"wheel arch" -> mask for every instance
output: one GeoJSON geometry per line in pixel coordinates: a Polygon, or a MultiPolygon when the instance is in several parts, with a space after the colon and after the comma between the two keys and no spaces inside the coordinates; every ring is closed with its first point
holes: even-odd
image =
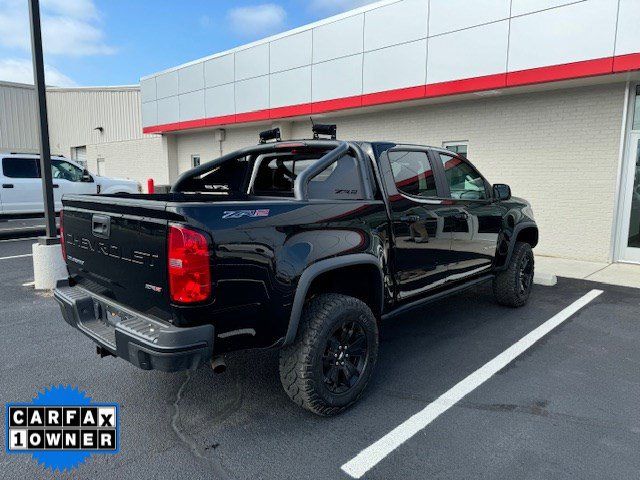
{"type": "Polygon", "coordinates": [[[506,269],[511,259],[516,242],[523,241],[530,244],[533,249],[538,244],[539,238],[539,231],[536,223],[532,222],[523,222],[516,225],[510,238],[507,252],[502,263],[496,270],[502,270],[506,269]]]}
{"type": "Polygon", "coordinates": [[[352,254],[344,256],[322,260],[307,267],[303,272],[298,282],[290,316],[289,323],[283,346],[293,343],[297,333],[304,304],[309,295],[318,291],[336,293],[344,293],[359,298],[369,305],[376,317],[381,315],[384,299],[384,278],[379,259],[369,254],[352,254]],[[358,274],[365,274],[358,285],[348,281],[358,274]],[[359,287],[364,293],[365,299],[360,295],[354,295],[355,287],[359,287]],[[348,284],[354,288],[341,291],[341,287],[348,284]],[[326,290],[321,288],[327,285],[334,286],[326,290]],[[336,283],[331,281],[340,279],[343,281],[336,283]]]}

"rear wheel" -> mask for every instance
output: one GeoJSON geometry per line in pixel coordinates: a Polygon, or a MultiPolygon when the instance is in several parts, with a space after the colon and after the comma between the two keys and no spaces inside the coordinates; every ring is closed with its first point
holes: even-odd
{"type": "Polygon", "coordinates": [[[378,352],[378,331],[375,317],[367,305],[356,298],[338,294],[322,294],[309,301],[305,307],[297,337],[294,344],[282,350],[280,356],[280,376],[284,389],[293,401],[316,414],[326,416],[338,414],[349,407],[359,399],[371,376],[378,352]]]}
{"type": "Polygon", "coordinates": [[[530,295],[533,283],[534,271],[534,257],[532,249],[528,243],[522,242],[516,242],[512,255],[506,270],[499,272],[493,280],[493,288],[494,296],[499,304],[512,307],[520,307],[525,305],[530,295]]]}

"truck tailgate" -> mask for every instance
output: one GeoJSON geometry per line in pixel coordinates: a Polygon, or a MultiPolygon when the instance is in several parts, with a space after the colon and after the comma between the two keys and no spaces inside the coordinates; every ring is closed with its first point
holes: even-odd
{"type": "Polygon", "coordinates": [[[113,197],[75,196],[63,200],[64,210],[63,217],[64,237],[69,273],[76,283],[90,291],[111,299],[138,311],[164,319],[171,318],[167,285],[166,242],[169,217],[166,212],[166,201],[130,199],[123,197],[113,197]]]}

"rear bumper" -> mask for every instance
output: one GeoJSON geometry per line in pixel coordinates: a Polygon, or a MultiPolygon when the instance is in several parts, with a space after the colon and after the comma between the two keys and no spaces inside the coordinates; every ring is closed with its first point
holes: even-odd
{"type": "Polygon", "coordinates": [[[60,306],[65,321],[89,337],[97,344],[116,356],[121,358],[144,370],[158,370],[168,372],[194,369],[209,362],[213,354],[214,329],[212,325],[181,328],[160,320],[142,315],[101,296],[94,294],[79,286],[69,286],[68,280],[59,281],[53,295],[60,306]]]}

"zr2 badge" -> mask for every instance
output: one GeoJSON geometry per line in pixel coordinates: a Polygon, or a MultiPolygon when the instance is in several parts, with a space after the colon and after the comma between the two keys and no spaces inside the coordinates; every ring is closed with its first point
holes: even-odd
{"type": "Polygon", "coordinates": [[[228,211],[224,211],[222,217],[224,219],[237,219],[245,217],[253,218],[262,217],[269,217],[270,209],[257,209],[255,210],[242,210],[228,211]]]}

